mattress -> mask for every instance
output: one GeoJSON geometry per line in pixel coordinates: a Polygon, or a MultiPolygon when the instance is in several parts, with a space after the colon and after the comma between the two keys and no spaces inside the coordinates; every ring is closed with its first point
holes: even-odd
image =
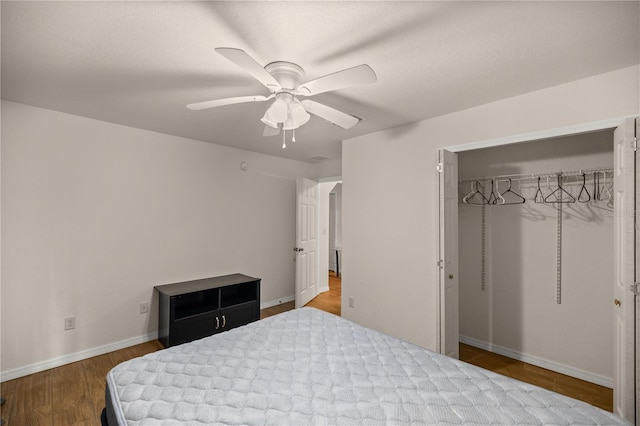
{"type": "Polygon", "coordinates": [[[264,319],[236,329],[132,359],[113,368],[107,375],[107,403],[106,416],[110,425],[289,425],[422,424],[579,425],[629,424],[619,417],[585,403],[450,358],[313,308],[302,308],[264,319]]]}

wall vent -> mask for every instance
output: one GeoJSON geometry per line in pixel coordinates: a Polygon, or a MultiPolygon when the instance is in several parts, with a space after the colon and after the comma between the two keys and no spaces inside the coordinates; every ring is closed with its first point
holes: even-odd
{"type": "Polygon", "coordinates": [[[314,157],[309,157],[309,160],[314,163],[326,160],[329,158],[322,156],[312,156],[314,157]]]}

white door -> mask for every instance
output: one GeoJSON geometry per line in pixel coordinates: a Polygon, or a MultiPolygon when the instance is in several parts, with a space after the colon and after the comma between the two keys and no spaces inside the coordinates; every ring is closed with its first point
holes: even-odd
{"type": "Polygon", "coordinates": [[[635,376],[634,372],[635,356],[634,327],[635,305],[634,294],[631,290],[635,279],[636,254],[635,250],[636,202],[635,190],[636,174],[636,152],[634,148],[635,124],[633,119],[628,119],[614,131],[614,257],[616,264],[614,270],[614,287],[612,304],[614,316],[614,412],[632,422],[635,422],[635,376]]]}
{"type": "Polygon", "coordinates": [[[458,163],[457,154],[441,149],[438,154],[439,210],[439,260],[440,310],[440,353],[458,359],[459,355],[458,270],[458,187],[457,182],[458,170],[458,163]]]}
{"type": "Polygon", "coordinates": [[[296,273],[295,284],[296,288],[295,301],[295,307],[300,308],[318,295],[317,284],[317,246],[318,242],[317,235],[317,214],[318,182],[305,178],[297,178],[296,215],[296,246],[294,250],[296,254],[296,273]]]}

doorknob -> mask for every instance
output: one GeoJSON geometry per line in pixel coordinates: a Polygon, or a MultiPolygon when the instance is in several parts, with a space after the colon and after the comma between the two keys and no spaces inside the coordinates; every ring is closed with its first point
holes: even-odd
{"type": "Polygon", "coordinates": [[[450,279],[453,279],[454,278],[453,274],[451,274],[447,277],[450,279]]]}
{"type": "Polygon", "coordinates": [[[614,305],[619,306],[621,306],[621,304],[620,300],[616,299],[614,301],[614,305]]]}

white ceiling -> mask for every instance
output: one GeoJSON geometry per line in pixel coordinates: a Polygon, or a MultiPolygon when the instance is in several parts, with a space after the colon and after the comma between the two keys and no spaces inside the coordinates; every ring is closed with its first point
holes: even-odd
{"type": "Polygon", "coordinates": [[[402,2],[396,1],[290,2],[113,2],[1,1],[1,86],[3,99],[120,124],[313,163],[313,157],[340,158],[343,139],[436,116],[640,63],[640,2],[457,2],[402,2]],[[262,137],[264,126],[260,121],[268,103],[241,104],[199,111],[185,109],[187,103],[245,95],[269,95],[266,89],[245,72],[213,50],[216,46],[242,48],[262,65],[279,60],[294,62],[305,68],[307,80],[366,62],[377,72],[378,83],[317,95],[312,99],[366,119],[348,131],[314,117],[296,132],[297,142],[282,150],[280,137],[262,137]]]}

